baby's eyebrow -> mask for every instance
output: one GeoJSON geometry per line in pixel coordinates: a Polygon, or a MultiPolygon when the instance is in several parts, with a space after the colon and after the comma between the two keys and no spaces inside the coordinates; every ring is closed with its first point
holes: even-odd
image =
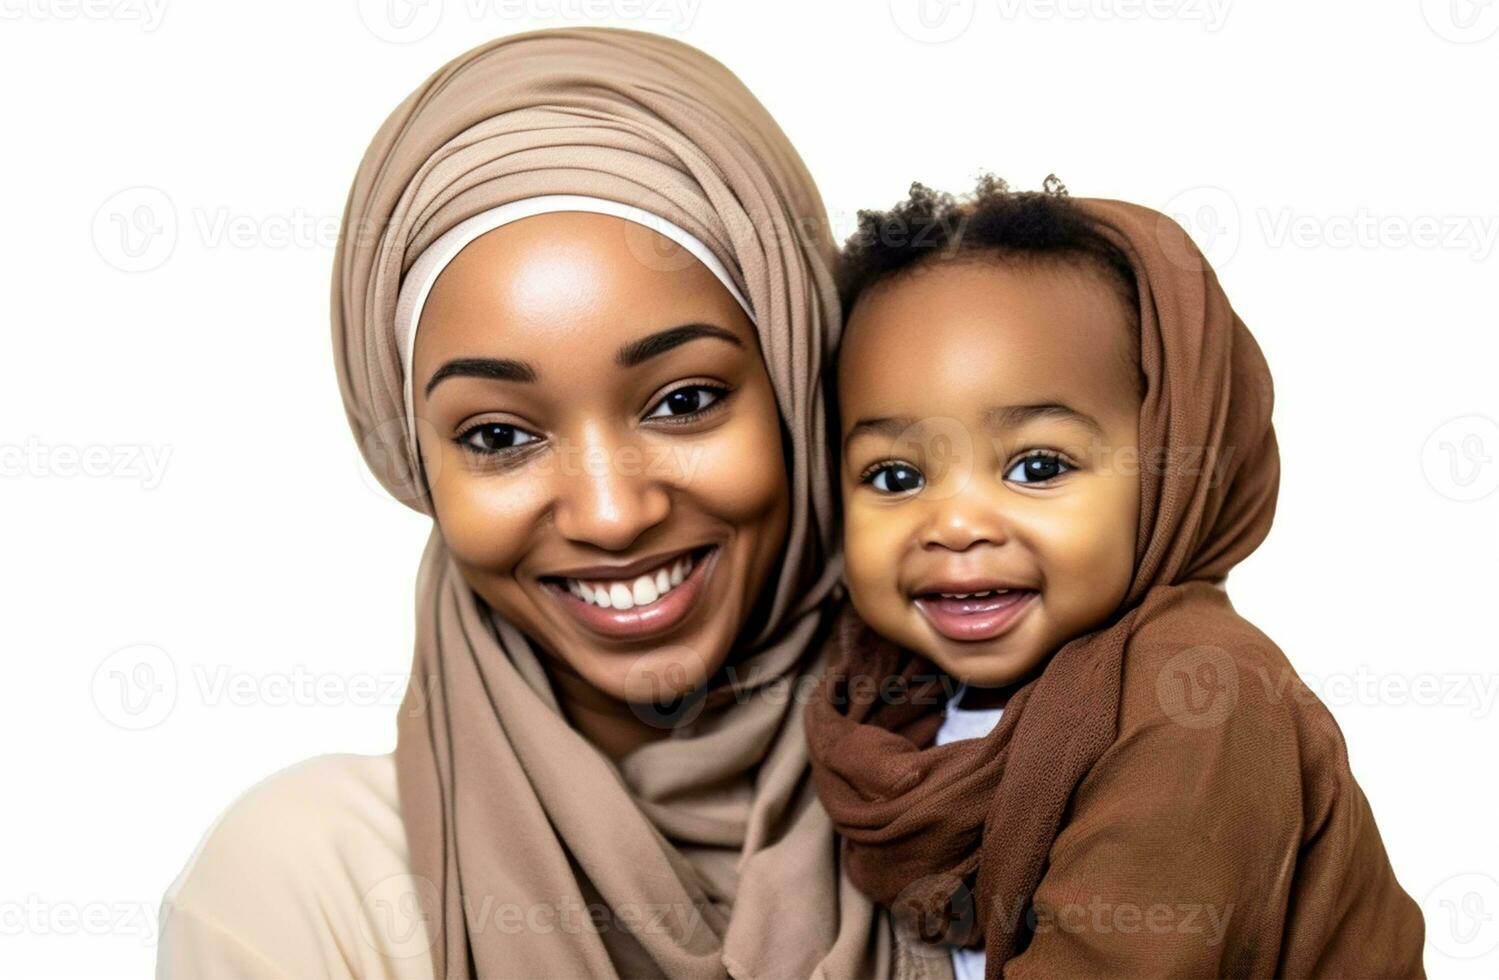
{"type": "Polygon", "coordinates": [[[1059,402],[1037,404],[998,406],[987,409],[983,416],[984,424],[994,428],[1007,428],[1018,427],[1028,422],[1047,418],[1073,421],[1083,424],[1101,437],[1104,433],[1102,425],[1092,416],[1059,402]]]}
{"type": "MultiPolygon", "coordinates": [[[[1103,427],[1093,416],[1059,402],[998,406],[987,408],[982,417],[983,423],[989,428],[1013,428],[1035,420],[1050,418],[1075,421],[1102,435],[1103,427]]],[[[881,435],[894,438],[902,434],[917,424],[918,420],[912,415],[863,418],[854,423],[849,430],[848,440],[860,435],[881,435]]]]}
{"type": "Polygon", "coordinates": [[[884,435],[892,438],[900,435],[916,423],[916,418],[909,416],[862,418],[851,426],[847,437],[848,441],[860,435],[884,435]]]}

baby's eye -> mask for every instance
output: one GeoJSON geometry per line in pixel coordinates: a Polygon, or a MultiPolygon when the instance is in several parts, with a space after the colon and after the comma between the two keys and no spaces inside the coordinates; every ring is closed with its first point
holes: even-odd
{"type": "Polygon", "coordinates": [[[913,467],[903,463],[884,463],[867,472],[860,482],[868,484],[879,492],[890,494],[909,493],[919,490],[924,484],[924,479],[921,473],[913,467]]]}
{"type": "Polygon", "coordinates": [[[1032,453],[1016,462],[1005,475],[1004,480],[1020,483],[1044,483],[1055,479],[1074,468],[1056,455],[1044,453],[1032,453]]]}
{"type": "Polygon", "coordinates": [[[703,385],[689,385],[677,389],[669,393],[660,400],[646,417],[655,418],[689,415],[701,412],[718,401],[724,393],[724,389],[703,385]]]}
{"type": "Polygon", "coordinates": [[[486,455],[494,455],[504,453],[536,441],[540,438],[534,434],[515,426],[502,423],[482,423],[462,432],[458,439],[459,443],[467,450],[486,455]]]}

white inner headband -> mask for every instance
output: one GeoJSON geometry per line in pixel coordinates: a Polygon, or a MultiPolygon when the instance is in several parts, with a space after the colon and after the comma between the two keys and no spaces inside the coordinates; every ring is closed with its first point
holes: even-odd
{"type": "Polygon", "coordinates": [[[527,217],[554,212],[586,212],[616,216],[648,228],[675,242],[700,262],[724,285],[754,324],[755,316],[725,267],[705,244],[686,230],[659,216],[635,207],[591,196],[558,194],[527,198],[496,206],[468,218],[443,234],[419,255],[402,281],[395,316],[395,336],[402,361],[404,396],[408,433],[412,454],[417,453],[413,385],[414,343],[422,311],[432,288],[443,269],[470,243],[488,231],[527,217]]]}

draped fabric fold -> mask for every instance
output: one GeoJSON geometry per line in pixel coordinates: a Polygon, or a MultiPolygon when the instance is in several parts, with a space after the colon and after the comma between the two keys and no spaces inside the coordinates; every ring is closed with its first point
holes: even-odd
{"type": "MultiPolygon", "coordinates": [[[[839,312],[830,270],[833,250],[822,202],[800,159],[769,115],[730,71],[688,45],[642,32],[583,28],[511,35],[472,49],[433,73],[381,126],[360,163],[346,206],[332,289],[333,341],[345,412],[367,463],[393,497],[431,516],[429,481],[404,417],[402,368],[391,326],[402,278],[425,247],[461,221],[496,205],[543,195],[580,194],[618,202],[685,229],[713,250],[750,304],[783,425],[791,504],[788,538],[764,623],[732,652],[733,682],[711,690],[697,716],[665,738],[611,763],[563,718],[536,649],[467,587],[434,523],[417,578],[416,651],[410,687],[400,713],[396,759],[403,816],[437,976],[869,977],[890,975],[895,952],[886,919],[842,877],[830,821],[812,791],[796,680],[820,671],[828,607],[840,570],[819,377],[838,339],[839,312]]],[[[661,261],[642,238],[641,262],[661,261]]]]}

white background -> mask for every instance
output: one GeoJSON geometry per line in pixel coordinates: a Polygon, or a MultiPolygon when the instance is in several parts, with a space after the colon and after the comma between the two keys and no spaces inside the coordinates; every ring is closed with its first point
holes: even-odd
{"type": "Polygon", "coordinates": [[[487,38],[539,26],[608,22],[671,34],[702,47],[739,73],[780,122],[817,177],[841,239],[859,207],[889,206],[914,179],[961,192],[984,167],[1028,189],[1055,171],[1076,195],[1124,197],[1177,213],[1206,249],[1273,368],[1284,475],[1274,532],[1229,581],[1237,607],[1276,640],[1335,713],[1401,883],[1427,910],[1431,976],[1499,975],[1499,840],[1493,832],[1499,687],[1499,383],[1499,212],[1493,96],[1499,89],[1499,4],[1411,0],[1383,3],[1214,0],[870,0],[838,6],[764,0],[388,0],[289,3],[1,0],[3,353],[0,357],[0,565],[6,672],[0,691],[5,787],[0,811],[0,975],[146,977],[154,960],[156,903],[212,819],[251,782],[313,753],[389,751],[411,650],[413,582],[426,519],[387,499],[365,473],[341,411],[331,360],[328,297],[336,225],[359,157],[384,116],[437,66],[487,38]]]}

